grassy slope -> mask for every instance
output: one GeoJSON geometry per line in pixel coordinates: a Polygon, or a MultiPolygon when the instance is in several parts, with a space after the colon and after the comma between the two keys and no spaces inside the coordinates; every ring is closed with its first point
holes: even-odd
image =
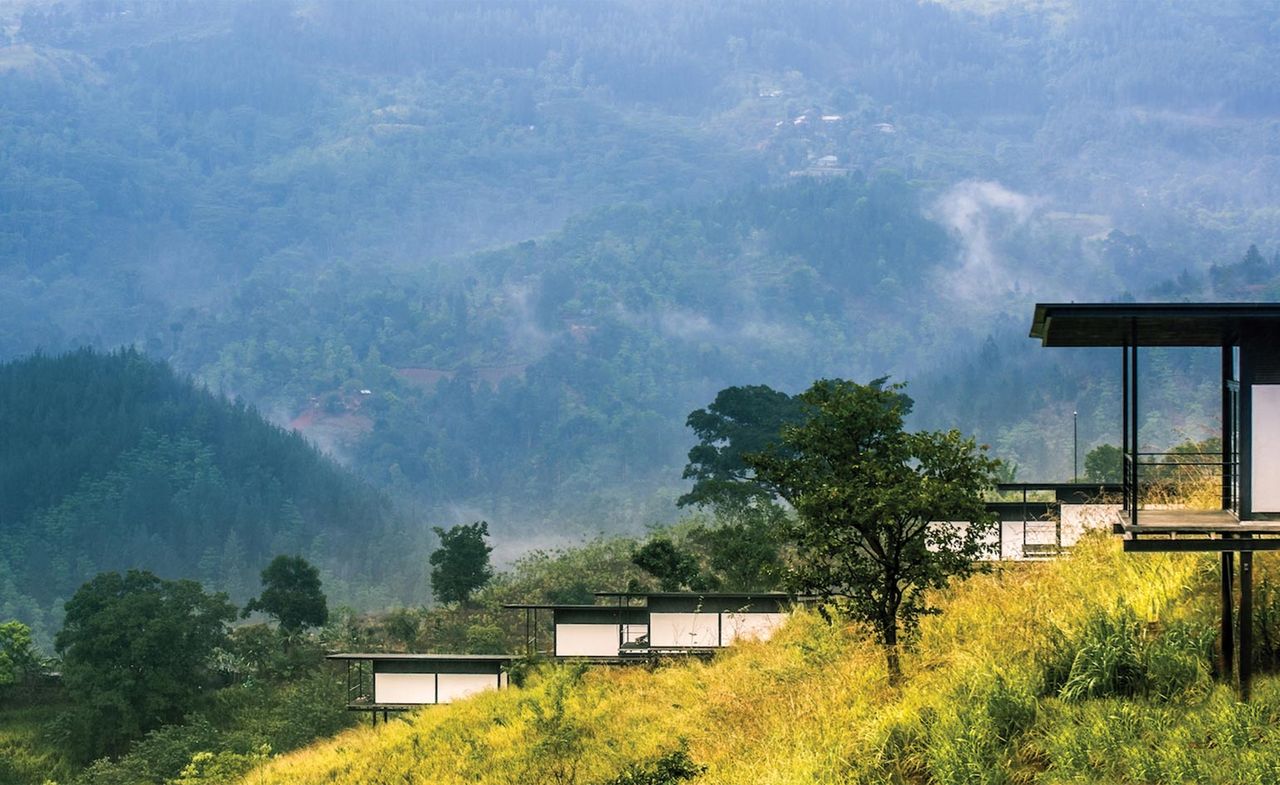
{"type": "Polygon", "coordinates": [[[1260,679],[1252,706],[1239,706],[1226,688],[1208,682],[1207,656],[1192,668],[1200,674],[1172,700],[1100,698],[1071,703],[1043,693],[1041,675],[1092,612],[1115,610],[1116,597],[1125,597],[1148,632],[1171,629],[1188,620],[1207,625],[1213,614],[1215,572],[1213,557],[1124,555],[1114,542],[1100,539],[1082,544],[1069,559],[1041,565],[1011,565],[959,585],[940,601],[945,613],[925,620],[918,647],[907,659],[908,683],[900,691],[888,688],[880,655],[854,628],[828,626],[812,613],[799,613],[774,642],[736,647],[709,664],[683,663],[655,670],[551,668],[536,675],[525,688],[489,694],[450,707],[426,710],[376,729],[365,726],[271,762],[247,778],[245,783],[605,783],[631,762],[653,759],[685,740],[693,759],[709,768],[697,783],[774,785],[837,782],[1275,782],[1280,771],[1280,749],[1272,725],[1280,714],[1280,679],[1260,679]],[[555,710],[557,694],[563,696],[563,713],[555,710]]]}
{"type": "Polygon", "coordinates": [[[0,706],[0,783],[43,782],[46,778],[60,780],[68,777],[75,769],[64,757],[60,749],[48,736],[48,725],[67,707],[56,702],[47,702],[38,705],[0,706]]]}

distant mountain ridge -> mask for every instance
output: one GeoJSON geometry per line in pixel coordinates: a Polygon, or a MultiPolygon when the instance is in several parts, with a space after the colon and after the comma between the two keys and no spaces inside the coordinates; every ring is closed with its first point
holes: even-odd
{"type": "Polygon", "coordinates": [[[303,554],[323,568],[327,592],[339,601],[375,604],[426,597],[423,574],[403,540],[404,520],[386,496],[350,475],[297,435],[269,424],[252,407],[220,398],[175,375],[167,366],[130,349],[109,353],[81,350],[58,356],[38,355],[0,365],[0,511],[0,617],[29,621],[46,637],[56,627],[61,603],[84,581],[105,570],[148,569],[169,577],[192,577],[242,600],[257,588],[259,571],[276,553],[303,554]]]}

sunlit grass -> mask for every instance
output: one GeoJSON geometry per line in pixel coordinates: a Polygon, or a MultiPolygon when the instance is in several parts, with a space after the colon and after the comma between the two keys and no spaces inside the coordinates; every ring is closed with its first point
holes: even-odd
{"type": "Polygon", "coordinates": [[[1047,667],[1093,618],[1131,618],[1154,640],[1170,625],[1209,624],[1214,616],[1214,557],[1191,555],[1125,555],[1113,540],[1090,536],[1066,559],[1047,563],[1006,565],[955,586],[938,599],[944,613],[924,619],[916,645],[904,660],[905,686],[889,688],[882,654],[855,625],[827,624],[815,611],[800,611],[773,641],[739,646],[709,662],[681,662],[660,667],[596,668],[580,672],[563,665],[538,671],[525,688],[487,694],[452,706],[425,709],[375,729],[366,726],[271,762],[247,778],[245,783],[604,783],[630,763],[654,759],[684,743],[695,761],[708,767],[696,782],[716,785],[881,782],[995,783],[1042,782],[1271,782],[1280,768],[1274,721],[1280,714],[1280,683],[1262,678],[1251,706],[1238,705],[1229,690],[1203,679],[1174,701],[1145,696],[1067,701],[1046,685],[1047,667]]]}

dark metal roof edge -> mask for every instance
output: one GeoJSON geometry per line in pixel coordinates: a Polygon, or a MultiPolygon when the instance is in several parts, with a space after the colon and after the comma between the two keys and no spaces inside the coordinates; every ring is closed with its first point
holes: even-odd
{"type": "Polygon", "coordinates": [[[566,610],[597,610],[601,609],[612,610],[622,607],[624,608],[629,606],[624,606],[593,604],[566,604],[544,603],[508,603],[501,606],[505,609],[566,610]]]}
{"type": "MultiPolygon", "coordinates": [[[[794,596],[785,592],[625,592],[599,591],[592,594],[598,597],[619,597],[642,598],[650,597],[665,598],[684,598],[697,599],[708,598],[712,599],[749,598],[784,599],[794,596]]],[[[595,607],[614,607],[612,606],[591,606],[595,607]]]]}
{"type": "Polygon", "coordinates": [[[1045,338],[1047,324],[1046,321],[1045,310],[1050,306],[1045,304],[1036,303],[1029,338],[1038,338],[1043,342],[1045,338]]]}
{"type": "Polygon", "coordinates": [[[343,652],[326,654],[326,659],[337,660],[394,660],[417,661],[442,661],[503,662],[518,659],[520,655],[450,654],[416,653],[356,652],[343,652]]]}
{"type": "MultiPolygon", "coordinates": [[[[1040,339],[1043,346],[1088,346],[1092,344],[1057,341],[1051,344],[1053,318],[1059,317],[1075,321],[1132,319],[1137,320],[1165,319],[1176,320],[1224,320],[1231,324],[1233,329],[1238,329],[1241,323],[1255,321],[1280,321],[1280,302],[1182,302],[1096,303],[1036,303],[1029,338],[1040,339]]],[[[1164,345],[1207,346],[1212,344],[1199,342],[1151,344],[1164,345]]],[[[1100,343],[1096,346],[1110,346],[1112,343],[1100,343]]]]}

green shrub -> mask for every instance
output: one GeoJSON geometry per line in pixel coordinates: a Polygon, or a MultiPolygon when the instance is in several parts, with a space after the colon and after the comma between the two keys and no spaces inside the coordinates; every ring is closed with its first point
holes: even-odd
{"type": "Polygon", "coordinates": [[[696,764],[683,746],[646,764],[633,765],[617,777],[608,781],[607,785],[671,785],[691,779],[703,773],[707,767],[696,764]]]}
{"type": "Polygon", "coordinates": [[[586,666],[577,664],[549,670],[544,701],[531,696],[521,701],[522,708],[530,714],[533,735],[531,743],[531,770],[526,773],[526,780],[559,785],[573,785],[577,782],[578,770],[591,730],[573,710],[569,699],[586,671],[586,666]]]}
{"type": "Polygon", "coordinates": [[[1012,683],[1001,674],[997,674],[990,688],[986,694],[986,715],[991,724],[997,738],[1003,743],[1008,744],[1034,724],[1038,708],[1035,696],[1026,685],[1012,683]]]}
{"type": "Polygon", "coordinates": [[[1010,781],[1011,755],[1016,746],[1010,743],[1034,724],[1037,714],[1036,698],[1029,685],[1011,680],[999,672],[959,688],[942,710],[927,724],[926,766],[930,780],[941,785],[1002,785],[1010,781]]]}
{"type": "Polygon", "coordinates": [[[469,626],[466,630],[466,645],[468,653],[479,654],[502,654],[507,652],[506,634],[499,625],[491,623],[477,623],[469,626]]]}
{"type": "Polygon", "coordinates": [[[1211,685],[1209,665],[1214,632],[1210,629],[1187,623],[1179,623],[1170,627],[1147,643],[1143,655],[1146,681],[1145,692],[1150,697],[1164,701],[1173,701],[1184,697],[1202,695],[1211,685]]]}
{"type": "Polygon", "coordinates": [[[1078,633],[1072,638],[1063,637],[1062,654],[1045,658],[1044,683],[1051,686],[1060,677],[1063,657],[1070,657],[1071,666],[1056,693],[1066,701],[1142,695],[1166,702],[1202,694],[1209,688],[1211,651],[1214,632],[1202,625],[1186,622],[1175,623],[1159,633],[1142,623],[1129,605],[1121,604],[1112,612],[1099,610],[1090,615],[1078,633]]]}
{"type": "Polygon", "coordinates": [[[1122,604],[1114,615],[1103,611],[1096,611],[1089,617],[1074,643],[1074,654],[1070,674],[1059,692],[1061,698],[1070,701],[1113,696],[1131,696],[1139,693],[1145,685],[1145,670],[1142,657],[1140,624],[1131,608],[1122,604]]]}
{"type": "Polygon", "coordinates": [[[1257,672],[1273,672],[1280,671],[1280,589],[1270,577],[1263,577],[1254,586],[1254,662],[1257,672]]]}

